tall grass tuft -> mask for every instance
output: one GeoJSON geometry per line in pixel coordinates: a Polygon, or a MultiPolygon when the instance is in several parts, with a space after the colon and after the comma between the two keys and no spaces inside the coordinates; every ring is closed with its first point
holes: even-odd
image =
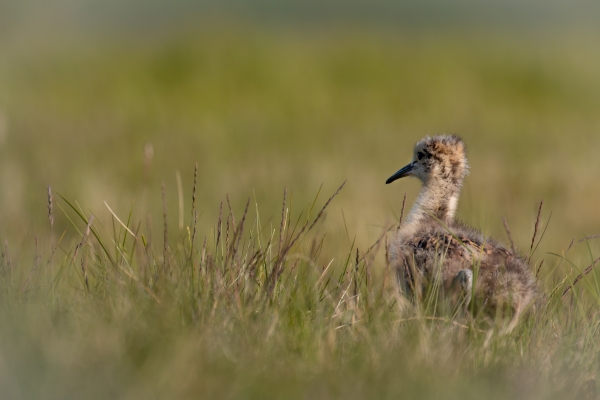
{"type": "Polygon", "coordinates": [[[81,235],[72,248],[63,243],[59,253],[53,253],[58,270],[42,273],[38,259],[30,270],[21,259],[13,266],[6,242],[0,259],[2,293],[0,309],[0,365],[10,365],[10,370],[0,368],[0,382],[11,382],[0,390],[16,398],[65,398],[74,394],[86,398],[201,398],[390,398],[407,397],[436,398],[560,398],[564,395],[591,399],[599,395],[599,291],[594,261],[573,279],[551,274],[567,258],[558,256],[540,277],[548,293],[544,306],[526,315],[512,333],[500,334],[497,321],[487,315],[463,313],[445,306],[437,294],[436,280],[419,302],[402,298],[382,254],[385,234],[397,225],[383,227],[383,235],[364,252],[356,246],[327,238],[320,222],[333,206],[346,181],[319,207],[319,194],[306,212],[291,213],[291,192],[284,188],[279,221],[262,224],[248,201],[235,219],[233,202],[226,196],[228,216],[223,218],[223,200],[215,211],[216,226],[198,226],[196,168],[192,191],[191,218],[187,233],[176,237],[167,232],[166,188],[163,184],[163,248],[153,242],[151,216],[141,214],[145,227],[131,209],[129,218],[119,217],[119,211],[110,209],[114,229],[106,230],[107,222],[82,211],[78,204],[62,197],[55,203],[81,235]],[[28,287],[29,297],[10,289],[28,287]],[[205,236],[201,246],[196,244],[196,235],[205,236]]]}

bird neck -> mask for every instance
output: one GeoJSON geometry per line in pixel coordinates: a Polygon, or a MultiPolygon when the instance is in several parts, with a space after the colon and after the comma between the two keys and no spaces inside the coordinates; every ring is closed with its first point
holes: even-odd
{"type": "Polygon", "coordinates": [[[425,182],[407,218],[406,225],[409,229],[417,229],[421,224],[428,223],[442,223],[448,226],[454,219],[462,182],[455,183],[442,180],[430,180],[425,182]]]}

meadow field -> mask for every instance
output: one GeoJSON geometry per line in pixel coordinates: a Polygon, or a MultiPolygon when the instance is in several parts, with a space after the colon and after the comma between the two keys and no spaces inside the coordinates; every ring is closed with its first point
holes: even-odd
{"type": "Polygon", "coordinates": [[[365,398],[524,399],[600,398],[600,279],[595,262],[600,254],[600,101],[600,31],[574,28],[543,32],[476,28],[427,30],[365,25],[259,25],[234,20],[151,35],[35,37],[0,40],[0,393],[2,399],[159,399],[212,398],[361,399],[365,398]],[[399,296],[392,273],[385,265],[385,232],[396,228],[406,193],[407,212],[420,187],[415,179],[385,185],[385,179],[410,160],[413,144],[423,136],[456,132],[466,141],[471,169],[459,205],[458,218],[509,244],[502,218],[506,220],[516,247],[529,256],[545,296],[544,307],[526,316],[511,334],[500,335],[499,322],[480,314],[474,318],[439,312],[433,299],[414,304],[399,296]]]}

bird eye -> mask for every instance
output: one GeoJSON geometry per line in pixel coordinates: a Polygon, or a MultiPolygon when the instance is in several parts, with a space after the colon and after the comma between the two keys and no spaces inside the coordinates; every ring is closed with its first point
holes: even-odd
{"type": "Polygon", "coordinates": [[[418,152],[417,155],[418,160],[420,160],[425,156],[424,153],[420,152],[418,152]]]}

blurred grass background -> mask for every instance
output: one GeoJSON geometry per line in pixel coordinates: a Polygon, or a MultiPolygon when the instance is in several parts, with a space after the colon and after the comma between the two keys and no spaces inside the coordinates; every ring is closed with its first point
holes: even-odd
{"type": "MultiPolygon", "coordinates": [[[[332,193],[346,178],[349,182],[328,211],[325,228],[337,247],[349,248],[355,236],[358,247],[365,250],[398,216],[405,191],[410,205],[420,187],[416,181],[401,181],[386,187],[384,180],[410,159],[414,142],[426,135],[455,132],[466,140],[471,168],[459,206],[458,217],[494,236],[505,238],[501,217],[506,216],[519,248],[528,250],[539,201],[544,198],[544,219],[552,211],[552,220],[537,254],[565,251],[572,239],[600,232],[600,46],[600,9],[594,2],[511,2],[503,3],[459,1],[377,2],[225,2],[53,2],[2,2],[0,6],[0,237],[14,249],[32,248],[35,234],[44,246],[49,235],[46,191],[47,185],[105,221],[110,217],[103,201],[123,217],[133,208],[136,218],[154,215],[156,235],[160,238],[161,184],[166,184],[171,232],[185,233],[189,218],[194,162],[199,164],[198,204],[201,228],[213,229],[220,203],[227,194],[240,214],[248,197],[255,199],[263,223],[278,219],[284,186],[293,192],[294,209],[306,210],[322,184],[324,193],[332,193]],[[185,228],[179,227],[177,172],[182,176],[185,228]]],[[[591,240],[589,249],[579,247],[571,259],[587,264],[600,248],[591,240]]],[[[55,211],[58,229],[74,242],[81,240],[65,218],[55,211]]],[[[15,250],[13,258],[33,259],[31,253],[15,250]]]]}
{"type": "MultiPolygon", "coordinates": [[[[409,192],[409,205],[419,185],[408,180],[386,187],[383,180],[411,157],[412,144],[424,135],[458,132],[467,142],[472,170],[459,206],[460,217],[496,235],[502,235],[500,216],[506,216],[523,248],[530,235],[537,205],[542,197],[554,216],[544,244],[554,248],[567,245],[571,238],[597,232],[600,220],[595,208],[600,197],[598,149],[600,145],[600,53],[597,48],[598,36],[588,31],[535,33],[478,29],[413,30],[396,27],[302,25],[287,27],[227,21],[165,33],[109,37],[63,37],[52,42],[49,38],[24,46],[21,38],[4,37],[0,78],[2,192],[0,210],[3,232],[30,231],[45,224],[45,193],[47,185],[101,214],[104,200],[126,213],[134,201],[159,211],[161,181],[167,184],[171,211],[177,213],[176,170],[181,172],[188,207],[194,162],[199,162],[202,216],[212,223],[219,202],[228,193],[240,207],[251,194],[265,210],[276,210],[284,185],[292,189],[300,206],[308,203],[321,184],[332,190],[347,178],[349,185],[338,201],[338,207],[345,211],[347,227],[363,241],[375,237],[385,222],[398,216],[403,192],[409,192]]],[[[338,210],[331,215],[336,227],[342,217],[338,210]]]]}

